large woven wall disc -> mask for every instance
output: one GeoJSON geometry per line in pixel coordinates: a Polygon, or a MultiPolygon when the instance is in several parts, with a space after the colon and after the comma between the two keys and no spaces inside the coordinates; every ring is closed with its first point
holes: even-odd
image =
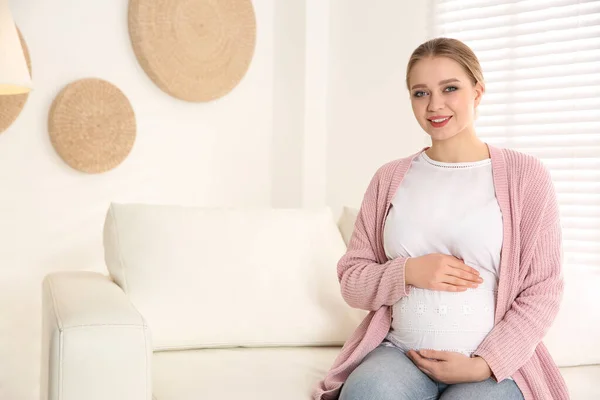
{"type": "Polygon", "coordinates": [[[254,10],[250,0],[129,0],[129,31],[134,51],[143,69],[159,88],[172,96],[186,101],[197,102],[209,101],[223,96],[231,91],[241,80],[247,71],[254,53],[256,38],[256,23],[254,10]]]}
{"type": "MultiPolygon", "coordinates": [[[[25,94],[9,95],[0,95],[0,133],[4,132],[18,117],[24,107],[30,93],[23,93],[25,94]]],[[[32,74],[31,60],[27,45],[20,31],[18,30],[19,36],[26,60],[30,75],[32,74]]]]}
{"type": "Polygon", "coordinates": [[[101,79],[90,78],[73,82],[64,88],[54,100],[49,115],[49,133],[52,144],[62,159],[70,166],[78,170],[89,173],[99,173],[107,171],[119,165],[129,154],[133,146],[136,135],[136,125],[134,112],[127,98],[117,87],[101,79]]]}

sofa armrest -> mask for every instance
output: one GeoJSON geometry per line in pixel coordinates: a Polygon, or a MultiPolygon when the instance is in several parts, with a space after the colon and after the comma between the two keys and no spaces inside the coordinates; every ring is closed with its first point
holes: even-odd
{"type": "Polygon", "coordinates": [[[151,370],[152,348],[149,329],[143,318],[131,303],[126,295],[109,277],[94,272],[63,272],[47,275],[43,282],[43,298],[41,389],[41,400],[121,400],[151,400],[151,370]]]}

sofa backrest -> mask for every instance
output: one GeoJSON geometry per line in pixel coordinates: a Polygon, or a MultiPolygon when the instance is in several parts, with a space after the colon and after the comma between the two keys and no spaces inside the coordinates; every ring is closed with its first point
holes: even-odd
{"type": "Polygon", "coordinates": [[[127,294],[150,326],[155,350],[225,347],[300,346],[341,345],[359,324],[366,313],[347,306],[341,297],[335,267],[347,248],[329,209],[217,209],[164,205],[112,204],[107,214],[104,230],[105,261],[112,278],[127,294]]]}

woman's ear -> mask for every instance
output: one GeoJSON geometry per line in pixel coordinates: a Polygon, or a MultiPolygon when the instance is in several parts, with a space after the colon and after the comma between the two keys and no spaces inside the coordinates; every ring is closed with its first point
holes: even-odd
{"type": "Polygon", "coordinates": [[[476,109],[479,105],[481,101],[482,97],[485,92],[485,84],[481,82],[477,82],[474,87],[475,92],[475,96],[474,100],[475,104],[476,109]]]}

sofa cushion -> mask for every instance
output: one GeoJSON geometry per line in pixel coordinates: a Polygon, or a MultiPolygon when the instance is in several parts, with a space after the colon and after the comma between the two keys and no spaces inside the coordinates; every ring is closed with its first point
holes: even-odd
{"type": "Polygon", "coordinates": [[[600,399],[600,385],[595,384],[600,380],[600,365],[589,365],[591,366],[567,367],[559,369],[566,383],[570,396],[571,400],[595,400],[600,399]]]}
{"type": "Polygon", "coordinates": [[[561,367],[600,364],[600,314],[597,310],[597,305],[600,301],[600,295],[598,289],[600,285],[600,270],[593,268],[581,266],[573,266],[564,270],[565,289],[559,312],[552,326],[543,340],[557,365],[561,367]]]}
{"type": "Polygon", "coordinates": [[[345,251],[345,245],[329,209],[213,209],[164,205],[112,204],[106,217],[104,237],[106,263],[112,277],[124,290],[150,326],[155,350],[241,346],[328,346],[342,344],[365,316],[364,312],[350,309],[342,300],[336,273],[337,262],[345,251]]]}
{"type": "Polygon", "coordinates": [[[356,208],[346,206],[343,207],[341,215],[338,221],[338,226],[343,238],[346,245],[348,245],[354,229],[359,210],[356,208]]]}
{"type": "Polygon", "coordinates": [[[213,349],[155,353],[153,357],[153,393],[156,400],[186,400],[209,399],[236,400],[240,399],[251,400],[308,400],[312,390],[325,375],[339,352],[339,348],[318,347],[307,348],[213,349]]]}

